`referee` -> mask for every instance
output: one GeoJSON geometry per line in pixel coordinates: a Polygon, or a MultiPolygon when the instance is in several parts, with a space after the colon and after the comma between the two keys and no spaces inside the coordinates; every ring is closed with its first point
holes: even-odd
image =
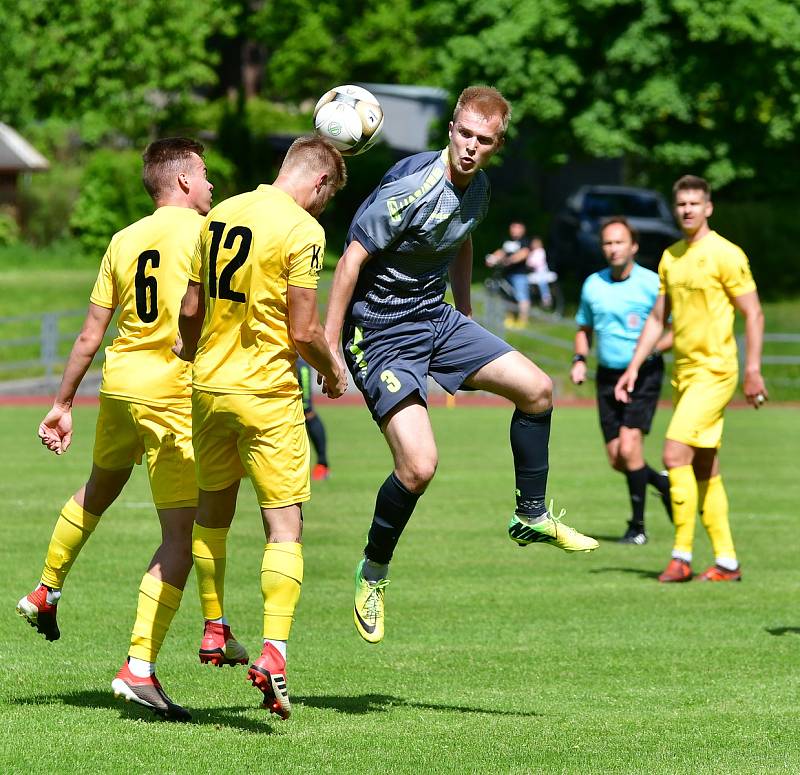
{"type": "Polygon", "coordinates": [[[601,231],[601,245],[608,267],[589,276],[583,285],[576,321],[578,328],[575,338],[574,354],[570,377],[575,384],[583,384],[587,375],[586,360],[596,333],[598,366],[596,380],[599,417],[610,466],[626,475],[631,507],[631,517],[620,543],[643,545],[647,540],[644,523],[646,486],[650,483],[657,488],[671,519],[671,509],[668,477],[647,465],[643,452],[643,436],[649,432],[660,393],[664,369],[662,351],[671,347],[672,333],[668,329],[659,341],[654,351],[641,367],[629,404],[617,401],[614,396],[614,387],[630,361],[640,333],[658,294],[659,283],[658,274],[636,264],[637,234],[624,217],[614,217],[604,222],[601,231]]]}

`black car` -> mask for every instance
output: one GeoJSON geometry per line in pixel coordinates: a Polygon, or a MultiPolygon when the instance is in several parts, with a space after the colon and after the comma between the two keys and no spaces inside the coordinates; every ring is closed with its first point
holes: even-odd
{"type": "Polygon", "coordinates": [[[683,237],[665,200],[659,193],[648,189],[611,185],[591,185],[581,187],[568,198],[554,220],[548,253],[557,272],[565,274],[573,273],[582,278],[606,265],[601,251],[599,233],[602,222],[609,217],[624,216],[639,233],[638,263],[655,271],[664,248],[683,237]]]}

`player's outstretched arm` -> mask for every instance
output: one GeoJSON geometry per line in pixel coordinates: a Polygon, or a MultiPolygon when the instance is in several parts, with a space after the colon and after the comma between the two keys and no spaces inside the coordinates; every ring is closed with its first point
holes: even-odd
{"type": "Polygon", "coordinates": [[[43,445],[60,456],[71,445],[72,427],[71,408],[78,388],[101,344],[104,336],[115,310],[90,303],[82,328],[71,350],[53,406],[39,426],[38,435],[43,445]]]}
{"type": "Polygon", "coordinates": [[[757,409],[768,399],[768,394],[761,372],[761,359],[763,343],[764,317],[757,291],[752,291],[733,298],[734,307],[745,317],[745,335],[746,345],[743,390],[747,401],[757,409]]]}
{"type": "Polygon", "coordinates": [[[289,284],[287,297],[290,333],[300,356],[319,372],[323,379],[323,390],[330,398],[338,398],[346,391],[347,385],[346,371],[327,343],[323,329],[318,316],[316,290],[294,286],[289,284]]]}
{"type": "Polygon", "coordinates": [[[193,361],[196,353],[205,315],[204,289],[202,284],[190,280],[181,304],[179,319],[179,339],[172,351],[182,359],[188,361],[193,361]]]}
{"type": "Polygon", "coordinates": [[[472,240],[470,235],[462,244],[456,256],[451,263],[449,269],[449,276],[456,309],[467,317],[471,317],[472,312],[471,303],[471,285],[473,258],[472,240]]]}
{"type": "Polygon", "coordinates": [[[663,335],[666,321],[669,314],[669,305],[664,294],[659,294],[640,334],[634,354],[629,365],[618,381],[615,387],[615,399],[623,403],[628,403],[636,382],[641,365],[653,351],[663,335]]]}
{"type": "Polygon", "coordinates": [[[371,257],[362,244],[354,239],[347,248],[337,264],[334,274],[326,315],[324,330],[324,335],[330,349],[336,356],[338,361],[339,343],[346,313],[350,303],[362,267],[371,257]]]}

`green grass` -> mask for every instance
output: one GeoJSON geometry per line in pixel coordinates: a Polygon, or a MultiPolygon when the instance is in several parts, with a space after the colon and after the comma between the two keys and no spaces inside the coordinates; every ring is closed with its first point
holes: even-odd
{"type": "MultiPolygon", "coordinates": [[[[0,408],[5,455],[2,480],[5,611],[0,636],[0,712],[4,722],[1,772],[240,773],[280,772],[413,773],[792,773],[800,771],[800,695],[795,452],[800,413],[788,408],[729,411],[722,458],[744,578],[742,584],[660,586],[654,579],[668,559],[672,533],[656,496],[648,500],[650,543],[641,548],[614,544],[628,515],[624,480],[607,467],[594,409],[558,408],[552,434],[550,491],[569,509],[568,522],[601,538],[601,548],[592,555],[570,557],[551,547],[516,548],[504,534],[513,501],[507,410],[500,408],[433,409],[432,416],[440,447],[440,470],[409,525],[393,562],[385,642],[373,647],[359,640],[351,622],[352,574],[368,525],[376,489],[391,467],[389,456],[364,407],[323,406],[335,476],[317,487],[305,515],[306,576],[289,651],[289,687],[296,712],[284,723],[257,708],[259,696],[239,669],[212,670],[197,663],[201,623],[193,577],[162,653],[158,673],[169,693],[192,709],[196,722],[182,726],[152,720],[145,712],[114,700],[108,687],[127,650],[138,582],[159,537],[144,475],[139,469],[119,502],[109,511],[70,575],[60,609],[61,641],[47,644],[12,613],[16,599],[35,584],[56,511],[88,473],[95,410],[76,409],[76,442],[62,459],[46,454],[34,436],[43,408],[0,408]]],[[[261,604],[258,580],[263,537],[250,486],[243,488],[229,544],[226,608],[238,638],[254,651],[259,645],[261,604]]],[[[668,412],[659,412],[647,456],[656,463],[668,412]]],[[[699,526],[695,566],[702,570],[711,559],[707,539],[699,526]]]]}

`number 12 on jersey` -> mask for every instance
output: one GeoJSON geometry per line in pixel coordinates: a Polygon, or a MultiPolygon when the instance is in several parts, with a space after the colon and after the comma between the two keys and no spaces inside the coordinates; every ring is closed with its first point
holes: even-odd
{"type": "Polygon", "coordinates": [[[209,267],[208,292],[210,297],[229,300],[240,303],[247,302],[245,293],[234,290],[231,286],[234,274],[243,266],[248,257],[252,243],[252,231],[246,226],[232,226],[226,233],[227,223],[213,221],[207,226],[212,235],[212,239],[209,251],[209,267]],[[224,267],[218,277],[217,267],[220,245],[226,250],[233,250],[238,240],[238,248],[235,254],[224,267]]]}

